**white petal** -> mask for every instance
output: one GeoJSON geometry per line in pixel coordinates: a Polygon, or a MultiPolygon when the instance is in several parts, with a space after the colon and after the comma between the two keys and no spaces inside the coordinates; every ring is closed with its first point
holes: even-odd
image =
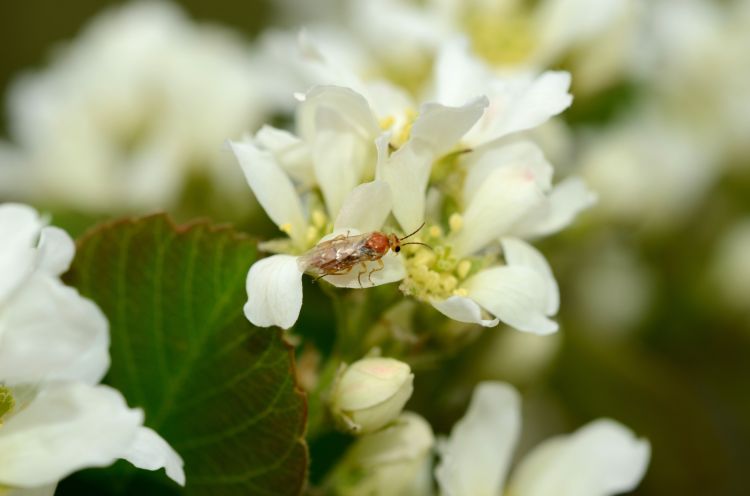
{"type": "Polygon", "coordinates": [[[419,115],[412,128],[409,140],[389,157],[382,143],[383,137],[378,138],[378,155],[377,178],[383,180],[389,184],[393,193],[393,213],[404,231],[411,232],[417,229],[422,223],[424,218],[426,189],[433,163],[444,153],[456,147],[461,138],[481,116],[487,104],[486,97],[481,97],[461,107],[450,107],[435,103],[422,104],[419,115]]]}
{"type": "Polygon", "coordinates": [[[260,327],[278,326],[287,329],[295,323],[301,309],[303,292],[302,287],[302,272],[298,269],[297,258],[289,255],[274,255],[255,262],[250,269],[247,276],[246,285],[248,300],[244,307],[245,316],[253,324],[260,327]]]}
{"type": "Polygon", "coordinates": [[[644,475],[650,459],[650,446],[648,441],[636,438],[629,429],[612,420],[596,420],[571,435],[555,437],[547,440],[532,450],[521,462],[513,474],[509,492],[521,496],[607,496],[629,492],[636,487],[644,475]]]}
{"type": "Polygon", "coordinates": [[[106,386],[91,386],[80,383],[68,383],[49,386],[41,390],[25,409],[21,410],[4,424],[0,433],[0,480],[4,485],[30,487],[54,483],[82,468],[108,466],[121,456],[132,443],[138,429],[143,421],[143,411],[128,408],[122,395],[117,391],[106,386]]]}
{"type": "Polygon", "coordinates": [[[497,81],[493,92],[489,94],[490,104],[481,122],[468,133],[466,140],[471,146],[477,146],[516,132],[528,130],[540,125],[569,107],[572,102],[572,97],[568,92],[571,80],[570,73],[547,71],[531,81],[526,77],[497,81]]]}
{"type": "Polygon", "coordinates": [[[259,148],[270,151],[275,157],[277,162],[291,178],[302,186],[308,188],[315,184],[315,179],[310,151],[306,144],[298,137],[285,130],[265,125],[255,134],[253,139],[259,148]]]}
{"type": "Polygon", "coordinates": [[[57,482],[52,484],[39,487],[29,488],[16,488],[6,489],[7,492],[1,493],[5,496],[54,496],[57,486],[57,482]]]}
{"type": "Polygon", "coordinates": [[[411,131],[410,142],[414,142],[411,146],[420,148],[425,147],[430,149],[434,159],[456,146],[461,138],[470,130],[483,114],[489,102],[485,96],[480,96],[471,101],[459,107],[448,106],[432,102],[426,103],[421,106],[419,115],[415,121],[411,131]]]}
{"type": "MultiPolygon", "coordinates": [[[[336,217],[349,193],[361,182],[369,162],[374,161],[374,146],[371,140],[365,140],[345,128],[338,127],[341,123],[331,122],[319,124],[312,146],[313,169],[315,174],[317,184],[320,188],[330,217],[336,217]]],[[[336,121],[339,117],[321,109],[320,115],[322,119],[336,121]]]]}
{"type": "Polygon", "coordinates": [[[378,151],[378,161],[376,178],[385,182],[390,186],[393,202],[393,214],[405,232],[411,232],[419,227],[423,223],[425,207],[425,194],[433,159],[432,155],[427,151],[417,154],[415,148],[406,145],[388,157],[387,147],[390,136],[386,134],[377,139],[376,144],[378,151]]]}
{"type": "Polygon", "coordinates": [[[473,276],[463,284],[470,297],[491,313],[507,324],[519,330],[539,334],[549,334],[558,330],[557,323],[547,318],[545,314],[548,297],[548,290],[547,281],[536,271],[527,267],[519,266],[503,266],[484,270],[473,276]]]}
{"type": "Polygon", "coordinates": [[[75,251],[75,244],[70,236],[64,230],[51,226],[42,229],[38,248],[38,268],[53,276],[59,276],[67,271],[74,257],[75,251]]]}
{"type": "Polygon", "coordinates": [[[486,327],[493,327],[499,324],[499,319],[483,319],[481,307],[476,302],[469,298],[458,296],[452,296],[444,300],[432,300],[431,303],[433,307],[443,314],[452,319],[460,322],[473,323],[479,324],[486,327]]]}
{"type": "Polygon", "coordinates": [[[335,217],[349,192],[360,182],[369,163],[374,160],[374,152],[373,141],[380,131],[373,113],[364,97],[348,88],[332,86],[318,86],[309,91],[298,112],[298,124],[300,136],[311,146],[314,173],[323,194],[330,217],[335,217]]]}
{"type": "Polygon", "coordinates": [[[578,214],[596,203],[597,195],[586,187],[585,183],[579,177],[570,177],[554,187],[544,205],[533,210],[521,219],[513,229],[514,234],[524,237],[538,237],[550,235],[560,231],[572,223],[578,214]]]}
{"type": "Polygon", "coordinates": [[[501,493],[511,460],[520,432],[521,423],[520,414],[520,399],[518,393],[509,385],[497,382],[483,382],[475,388],[467,414],[453,426],[449,440],[437,446],[442,458],[436,469],[435,473],[440,489],[445,496],[497,496],[501,493]]]}
{"type": "Polygon", "coordinates": [[[134,440],[132,444],[121,457],[126,460],[138,468],[154,471],[165,467],[166,474],[173,480],[182,486],[185,485],[184,463],[182,459],[167,442],[151,429],[146,427],[140,427],[137,432],[134,440]]]}
{"type": "Polygon", "coordinates": [[[501,143],[484,147],[480,150],[466,155],[464,162],[469,170],[464,184],[463,195],[464,200],[468,203],[492,173],[500,167],[527,167],[533,172],[536,181],[542,191],[550,190],[553,171],[553,167],[546,159],[542,150],[535,143],[528,141],[517,141],[506,144],[501,143]]]}
{"type": "Polygon", "coordinates": [[[298,133],[303,140],[310,142],[317,132],[318,112],[323,109],[340,116],[350,130],[362,138],[368,138],[376,136],[380,130],[377,122],[367,101],[363,96],[349,88],[334,86],[315,86],[305,96],[304,102],[298,107],[297,118],[298,133]]]}
{"type": "Polygon", "coordinates": [[[502,238],[501,243],[506,261],[509,266],[518,266],[527,267],[535,271],[544,279],[547,290],[546,297],[545,314],[549,316],[556,314],[559,308],[559,288],[553,274],[552,270],[544,256],[534,247],[522,240],[515,238],[502,238]]]}
{"type": "Polygon", "coordinates": [[[289,226],[289,236],[298,243],[303,243],[306,235],[307,224],[300,200],[290,179],[279,166],[270,152],[261,150],[251,143],[247,142],[230,142],[231,148],[241,166],[249,185],[259,202],[273,222],[278,226],[289,226]]]}
{"type": "Polygon", "coordinates": [[[44,225],[35,210],[25,205],[8,203],[0,206],[0,258],[0,303],[4,301],[28,276],[33,269],[35,261],[35,252],[36,238],[44,225]]]}
{"type": "Polygon", "coordinates": [[[468,41],[464,38],[455,38],[441,45],[435,64],[435,90],[437,102],[447,105],[461,105],[473,98],[488,94],[493,81],[497,79],[490,68],[471,53],[468,41]]]}
{"type": "Polygon", "coordinates": [[[376,231],[381,229],[391,210],[392,204],[392,196],[390,188],[384,181],[374,181],[357,186],[350,192],[343,205],[334,224],[334,230],[356,229],[360,232],[376,231]]]}
{"type": "Polygon", "coordinates": [[[536,175],[531,168],[524,166],[498,167],[486,179],[471,198],[467,198],[468,206],[463,216],[463,227],[453,238],[452,242],[457,256],[463,256],[477,252],[507,233],[519,219],[543,201],[543,194],[536,181],[536,175]]]}
{"type": "Polygon", "coordinates": [[[354,267],[348,274],[332,276],[326,276],[325,280],[337,287],[355,288],[367,288],[398,281],[403,279],[406,275],[406,271],[401,257],[392,252],[388,252],[382,259],[384,265],[382,270],[376,270],[380,267],[377,262],[366,262],[364,269],[358,265],[354,267]]]}
{"type": "Polygon", "coordinates": [[[109,337],[107,320],[99,308],[92,302],[80,296],[75,289],[65,286],[56,278],[39,273],[34,275],[7,304],[0,317],[0,380],[13,384],[51,380],[74,380],[94,384],[100,381],[109,367],[109,337]]]}
{"type": "Polygon", "coordinates": [[[548,66],[554,59],[567,52],[576,44],[585,41],[598,42],[592,38],[607,28],[612,29],[614,21],[623,13],[624,8],[630,3],[626,0],[554,0],[542,2],[538,13],[539,53],[535,54],[535,62],[540,66],[548,66]]]}

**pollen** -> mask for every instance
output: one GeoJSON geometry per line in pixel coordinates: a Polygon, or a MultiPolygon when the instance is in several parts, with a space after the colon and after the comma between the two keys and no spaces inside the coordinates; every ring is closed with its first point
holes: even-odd
{"type": "Polygon", "coordinates": [[[461,215],[457,213],[453,213],[449,219],[449,225],[451,232],[456,232],[460,230],[463,226],[463,219],[461,215]]]}
{"type": "Polygon", "coordinates": [[[475,261],[468,259],[457,259],[441,227],[436,225],[428,227],[425,231],[426,236],[418,241],[425,243],[431,247],[414,246],[405,256],[407,275],[400,287],[403,292],[423,301],[429,301],[433,299],[445,299],[461,291],[460,285],[471,272],[475,261]]]}
{"type": "Polygon", "coordinates": [[[471,9],[464,17],[466,32],[471,34],[471,39],[473,50],[492,65],[508,65],[517,64],[526,60],[532,56],[537,47],[535,40],[536,36],[532,14],[529,8],[524,6],[499,6],[497,7],[479,7],[471,9]]]}
{"type": "Polygon", "coordinates": [[[438,238],[443,236],[443,231],[441,227],[437,225],[435,225],[430,227],[429,231],[429,235],[434,238],[438,238]]]}
{"type": "Polygon", "coordinates": [[[280,230],[285,233],[285,234],[290,235],[292,230],[292,224],[290,223],[285,223],[280,226],[279,227],[280,230]]]}
{"type": "MultiPolygon", "coordinates": [[[[406,143],[410,138],[413,125],[418,115],[415,109],[409,108],[404,113],[404,121],[394,133],[394,135],[391,139],[390,144],[393,149],[398,149],[406,143]]],[[[395,120],[391,125],[395,124],[395,120]]]]}
{"type": "Polygon", "coordinates": [[[311,215],[313,225],[318,229],[323,229],[326,225],[328,221],[327,217],[323,211],[319,209],[315,209],[311,215]]]}
{"type": "Polygon", "coordinates": [[[379,124],[380,128],[384,130],[387,130],[391,128],[395,122],[395,118],[391,115],[388,116],[381,119],[380,118],[379,124]]]}
{"type": "Polygon", "coordinates": [[[307,230],[306,231],[306,240],[309,245],[314,245],[316,241],[320,238],[319,234],[319,230],[317,229],[313,226],[308,226],[307,230]]]}
{"type": "Polygon", "coordinates": [[[471,270],[472,265],[470,260],[464,259],[459,262],[456,269],[456,272],[459,278],[464,279],[466,278],[471,270]]]}

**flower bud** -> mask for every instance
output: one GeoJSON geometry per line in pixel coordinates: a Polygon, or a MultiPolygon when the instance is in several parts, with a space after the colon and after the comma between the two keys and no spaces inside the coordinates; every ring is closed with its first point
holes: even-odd
{"type": "Polygon", "coordinates": [[[372,432],[381,428],[398,417],[403,407],[413,392],[413,375],[408,365],[395,359],[374,357],[360,360],[347,367],[341,372],[333,389],[331,406],[335,419],[343,428],[352,433],[361,434],[372,432]]]}
{"type": "Polygon", "coordinates": [[[434,443],[434,436],[430,425],[419,415],[409,412],[405,412],[389,426],[377,432],[360,437],[348,450],[339,464],[335,467],[327,484],[332,493],[341,496],[427,496],[432,494],[432,460],[431,453],[434,443]]]}

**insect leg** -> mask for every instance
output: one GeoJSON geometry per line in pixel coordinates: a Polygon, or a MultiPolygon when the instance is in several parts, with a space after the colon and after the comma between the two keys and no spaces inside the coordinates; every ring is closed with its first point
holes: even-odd
{"type": "Polygon", "coordinates": [[[345,269],[336,271],[330,272],[325,273],[315,278],[314,278],[313,282],[317,282],[318,280],[328,276],[344,275],[349,273],[352,269],[351,265],[345,269]]]}
{"type": "Polygon", "coordinates": [[[375,269],[373,269],[369,272],[368,277],[369,282],[374,286],[376,284],[372,281],[371,277],[374,272],[376,272],[380,271],[384,269],[384,263],[381,258],[377,260],[379,266],[375,269]]]}
{"type": "Polygon", "coordinates": [[[361,288],[363,287],[361,281],[361,275],[367,272],[367,266],[365,262],[362,262],[361,265],[361,269],[362,269],[358,274],[358,282],[361,288]]]}

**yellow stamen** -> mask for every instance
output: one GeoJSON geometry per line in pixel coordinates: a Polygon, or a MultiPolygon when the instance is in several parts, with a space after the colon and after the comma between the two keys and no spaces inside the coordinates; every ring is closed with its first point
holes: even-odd
{"type": "Polygon", "coordinates": [[[462,228],[463,224],[463,219],[461,215],[457,213],[453,213],[449,218],[449,225],[451,232],[457,232],[462,228]]]}
{"type": "Polygon", "coordinates": [[[324,212],[318,209],[314,209],[311,215],[313,224],[316,228],[320,229],[324,228],[327,222],[327,217],[324,212]]]}
{"type": "Polygon", "coordinates": [[[292,230],[292,224],[290,223],[285,223],[281,225],[280,224],[279,228],[281,231],[288,235],[290,235],[292,230]]]}
{"type": "Polygon", "coordinates": [[[383,130],[387,130],[391,128],[395,122],[395,120],[394,116],[390,115],[386,117],[381,119],[380,118],[379,125],[383,130]]]}
{"type": "Polygon", "coordinates": [[[459,278],[465,279],[469,273],[471,269],[472,263],[468,260],[464,259],[459,262],[457,267],[456,272],[459,278]]]}

